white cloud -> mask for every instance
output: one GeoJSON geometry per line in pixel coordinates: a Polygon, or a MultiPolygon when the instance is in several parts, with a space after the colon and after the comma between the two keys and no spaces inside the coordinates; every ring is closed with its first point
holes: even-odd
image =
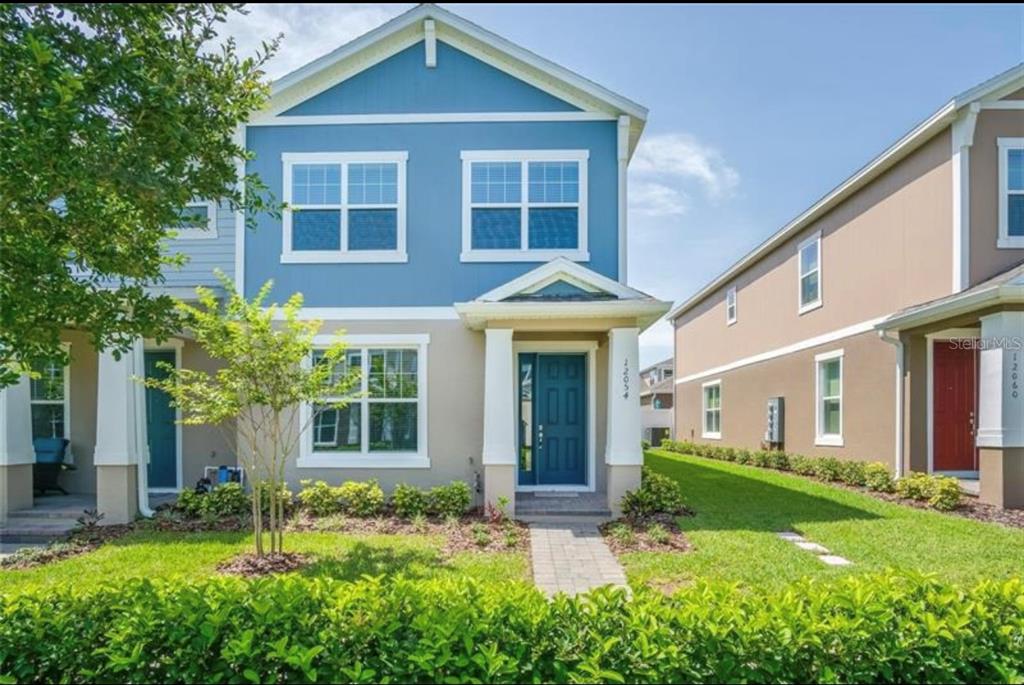
{"type": "Polygon", "coordinates": [[[267,71],[272,78],[278,78],[377,27],[408,8],[404,5],[338,4],[275,4],[249,4],[247,14],[234,13],[225,26],[227,34],[235,38],[241,54],[249,55],[259,48],[262,41],[268,41],[283,33],[282,43],[277,53],[268,64],[267,71]]]}
{"type": "Polygon", "coordinates": [[[668,216],[685,214],[689,205],[689,196],[684,192],[658,182],[638,180],[631,182],[628,193],[628,200],[631,210],[650,216],[668,216]]]}
{"type": "Polygon", "coordinates": [[[696,181],[702,186],[709,198],[716,200],[729,197],[735,192],[740,180],[739,173],[727,163],[718,150],[699,141],[690,134],[673,133],[648,136],[638,146],[631,164],[631,171],[640,176],[670,177],[682,181],[696,181]]]}

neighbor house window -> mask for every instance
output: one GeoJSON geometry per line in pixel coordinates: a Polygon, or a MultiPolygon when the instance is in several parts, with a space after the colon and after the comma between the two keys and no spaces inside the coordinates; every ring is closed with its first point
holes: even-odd
{"type": "Polygon", "coordinates": [[[799,312],[802,313],[820,306],[822,302],[821,295],[821,237],[819,233],[801,243],[798,249],[799,271],[799,312]]]}
{"type": "Polygon", "coordinates": [[[721,380],[716,380],[702,385],[703,399],[703,414],[702,437],[713,439],[721,439],[721,380]]]}
{"type": "Polygon", "coordinates": [[[1024,138],[998,138],[999,156],[999,230],[998,247],[1003,248],[1024,248],[1024,138]]]}
{"type": "Polygon", "coordinates": [[[179,211],[180,222],[173,229],[178,239],[188,240],[205,239],[213,239],[218,237],[216,219],[217,221],[217,203],[213,201],[195,201],[188,204],[179,211]]]}
{"type": "Polygon", "coordinates": [[[817,420],[816,445],[843,446],[842,422],[843,384],[843,350],[816,355],[816,414],[817,420]]]}
{"type": "Polygon", "coordinates": [[[49,361],[33,367],[35,377],[30,379],[30,395],[32,434],[33,440],[40,438],[69,438],[69,368],[57,361],[49,361]]]}
{"type": "Polygon", "coordinates": [[[543,261],[559,256],[580,260],[590,259],[587,250],[587,151],[549,151],[463,151],[463,261],[543,261]]]}
{"type": "MultiPolygon", "coordinates": [[[[417,467],[429,465],[426,455],[426,347],[429,336],[411,335],[394,335],[375,338],[365,336],[345,336],[349,343],[343,362],[337,366],[336,373],[343,376],[353,369],[358,370],[361,380],[352,397],[328,399],[348,401],[341,409],[328,404],[305,407],[303,422],[311,421],[308,436],[304,438],[299,466],[328,467],[417,467]]],[[[315,352],[311,363],[317,363],[324,353],[315,352]]]]}
{"type": "Polygon", "coordinates": [[[376,153],[288,153],[284,155],[284,199],[287,204],[283,217],[283,263],[320,262],[385,262],[406,261],[405,208],[405,169],[407,154],[403,152],[380,152],[376,153]]]}
{"type": "Polygon", "coordinates": [[[733,287],[728,289],[726,296],[726,311],[727,325],[730,325],[736,322],[737,318],[737,292],[735,287],[733,287]]]}

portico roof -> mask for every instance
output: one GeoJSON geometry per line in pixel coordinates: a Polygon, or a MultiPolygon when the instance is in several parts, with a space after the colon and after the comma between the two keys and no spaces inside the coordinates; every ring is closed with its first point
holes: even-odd
{"type": "Polygon", "coordinates": [[[633,319],[636,326],[643,331],[667,312],[672,303],[659,300],[643,292],[620,283],[570,260],[560,257],[544,264],[467,302],[454,304],[456,311],[469,328],[481,330],[498,321],[524,320],[633,319]]]}

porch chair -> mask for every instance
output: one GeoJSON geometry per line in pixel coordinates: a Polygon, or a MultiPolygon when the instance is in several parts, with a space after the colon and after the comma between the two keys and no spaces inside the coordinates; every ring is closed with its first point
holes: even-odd
{"type": "Polygon", "coordinates": [[[59,475],[63,470],[74,470],[74,466],[64,462],[69,441],[63,438],[38,438],[33,441],[36,459],[33,470],[34,482],[34,489],[40,494],[44,494],[50,490],[56,490],[67,496],[67,491],[58,483],[59,475]]]}

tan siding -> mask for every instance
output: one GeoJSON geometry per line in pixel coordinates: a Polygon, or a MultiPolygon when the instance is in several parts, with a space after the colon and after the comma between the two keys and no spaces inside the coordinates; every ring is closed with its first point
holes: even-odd
{"type": "Polygon", "coordinates": [[[894,369],[895,349],[870,332],[825,345],[736,369],[722,374],[677,385],[676,434],[678,439],[752,449],[760,447],[765,428],[767,398],[781,396],[785,401],[785,449],[789,452],[892,463],[894,457],[895,391],[894,369]],[[843,374],[843,447],[815,446],[816,419],[815,408],[815,354],[844,349],[843,374]],[[705,440],[701,438],[702,382],[721,378],[722,440],[705,440]]]}
{"type": "Polygon", "coordinates": [[[683,377],[891,313],[906,306],[946,295],[951,291],[951,189],[950,138],[948,130],[939,135],[836,208],[723,287],[676,322],[676,377],[683,377]],[[822,308],[798,315],[797,288],[797,245],[819,229],[822,233],[822,308]],[[736,284],[738,295],[738,322],[726,327],[724,307],[725,291],[736,284]]]}
{"type": "MultiPolygon", "coordinates": [[[[231,465],[236,464],[235,445],[232,426],[229,424],[222,428],[210,426],[182,426],[182,475],[184,488],[192,487],[204,474],[204,466],[231,465]]],[[[213,361],[202,347],[194,341],[187,340],[182,348],[181,361],[183,368],[194,369],[212,373],[223,364],[213,361]]]]}
{"type": "Polygon", "coordinates": [[[985,280],[1019,263],[1024,260],[1024,249],[1002,249],[997,247],[998,229],[998,202],[999,198],[997,137],[1024,137],[1024,111],[983,110],[979,113],[975,131],[974,143],[970,150],[970,279],[972,285],[985,280]]]}

